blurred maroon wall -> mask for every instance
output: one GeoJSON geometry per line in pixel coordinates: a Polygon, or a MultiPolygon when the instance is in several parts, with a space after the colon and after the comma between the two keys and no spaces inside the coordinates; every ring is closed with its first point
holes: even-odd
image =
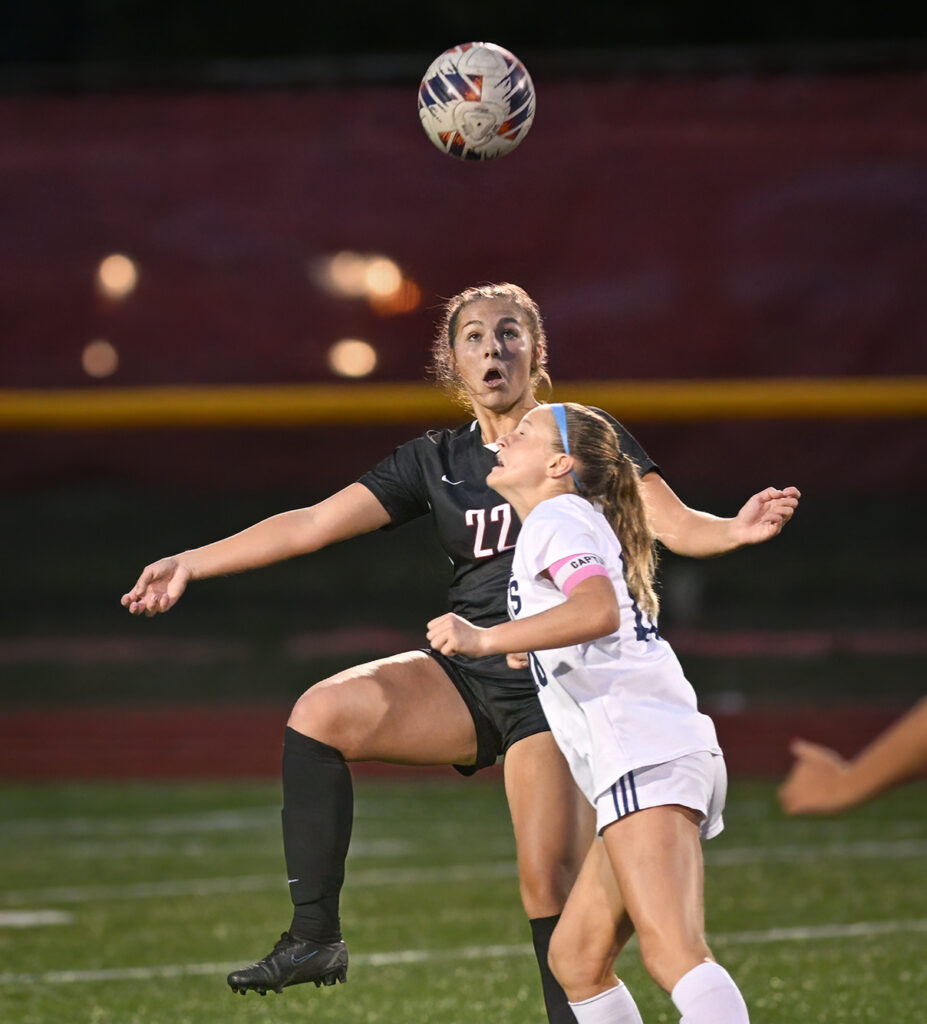
{"type": "MultiPolygon", "coordinates": [[[[545,314],[559,396],[568,397],[569,379],[927,373],[927,77],[896,76],[644,79],[537,82],[539,114],[520,150],[493,164],[458,164],[429,145],[417,122],[414,85],[358,89],[0,99],[0,388],[329,380],[327,346],[344,335],[367,337],[380,351],[376,380],[421,379],[440,298],[481,280],[513,280],[529,288],[545,314]],[[415,313],[382,317],[362,302],[325,295],[307,272],[318,259],[344,249],[387,253],[420,286],[424,303],[415,313]],[[92,278],[98,261],[109,252],[128,252],[140,265],[139,287],[122,305],[97,296],[92,278]],[[118,372],[100,383],[86,379],[79,360],[84,344],[97,336],[111,340],[121,353],[118,372]]],[[[285,486],[321,490],[347,482],[421,425],[382,431],[334,430],[9,434],[1,438],[0,483],[12,488],[91,480],[194,487],[285,486]]],[[[925,421],[874,423],[630,424],[678,485],[686,489],[790,482],[812,473],[831,491],[876,485],[899,491],[924,488],[925,421]]]]}

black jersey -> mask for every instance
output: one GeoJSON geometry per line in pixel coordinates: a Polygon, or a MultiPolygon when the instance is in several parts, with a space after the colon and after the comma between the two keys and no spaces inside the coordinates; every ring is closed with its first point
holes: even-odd
{"type": "MultiPolygon", "coordinates": [[[[477,420],[456,429],[433,430],[396,448],[392,454],[358,480],[375,495],[390,516],[389,530],[423,515],[432,514],[440,543],[452,563],[453,571],[448,597],[451,610],[479,626],[489,626],[508,620],[506,600],[514,548],[521,524],[508,502],[486,485],[486,478],[496,462],[494,448],[484,445],[477,420]]],[[[618,434],[621,447],[636,463],[641,475],[658,469],[634,437],[607,413],[595,409],[611,421],[618,434]]],[[[522,678],[523,674],[506,668],[504,655],[484,660],[488,674],[505,678],[522,678]]],[[[461,662],[472,665],[473,659],[460,658],[461,662]]]]}

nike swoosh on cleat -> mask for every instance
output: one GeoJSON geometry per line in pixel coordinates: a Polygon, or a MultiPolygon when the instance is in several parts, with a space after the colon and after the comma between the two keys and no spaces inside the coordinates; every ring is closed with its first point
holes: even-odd
{"type": "Polygon", "coordinates": [[[290,957],[291,961],[295,966],[305,962],[309,959],[316,955],[320,951],[317,949],[302,957],[297,957],[291,953],[290,957]]]}
{"type": "Polygon", "coordinates": [[[455,481],[450,480],[446,475],[442,475],[441,481],[453,486],[461,485],[464,481],[463,480],[455,481]]]}

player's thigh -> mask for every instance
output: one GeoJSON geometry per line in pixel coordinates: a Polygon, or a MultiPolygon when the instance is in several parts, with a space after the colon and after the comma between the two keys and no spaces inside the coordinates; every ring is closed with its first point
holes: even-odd
{"type": "Polygon", "coordinates": [[[440,665],[424,652],[414,651],[374,661],[343,671],[310,687],[297,702],[288,721],[290,727],[339,750],[347,760],[376,760],[410,764],[467,764],[475,762],[477,750],[476,730],[468,707],[440,665]]]}
{"type": "Polygon", "coordinates": [[[672,975],[681,976],[688,958],[695,957],[697,961],[707,954],[704,937],[703,861],[696,813],[677,804],[642,809],[604,828],[603,839],[624,904],[637,929],[644,959],[661,984],[672,984],[672,975]]]}
{"type": "Polygon", "coordinates": [[[550,732],[544,731],[519,740],[506,752],[504,766],[505,787],[515,836],[522,898],[529,917],[550,916],[561,912],[594,836],[594,812],[575,784],[565,760],[550,732]]]}
{"type": "Polygon", "coordinates": [[[550,948],[550,962],[553,971],[574,1001],[590,998],[614,984],[613,963],[633,933],[634,928],[627,913],[603,843],[593,841],[552,937],[550,948]]]}

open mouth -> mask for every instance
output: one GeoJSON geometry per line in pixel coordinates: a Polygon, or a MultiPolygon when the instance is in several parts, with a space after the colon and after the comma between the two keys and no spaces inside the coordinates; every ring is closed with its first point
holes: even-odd
{"type": "Polygon", "coordinates": [[[504,382],[503,374],[497,369],[490,369],[484,374],[483,381],[484,384],[490,387],[498,386],[504,382]]]}

